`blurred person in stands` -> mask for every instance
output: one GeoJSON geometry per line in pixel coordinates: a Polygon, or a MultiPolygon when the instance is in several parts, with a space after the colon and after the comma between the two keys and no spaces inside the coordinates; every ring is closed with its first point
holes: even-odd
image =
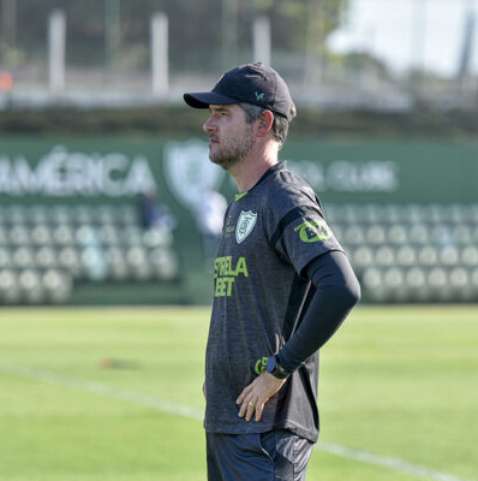
{"type": "Polygon", "coordinates": [[[167,206],[160,204],[154,191],[149,191],[138,194],[137,208],[141,226],[146,230],[163,227],[169,230],[173,230],[176,225],[176,221],[174,217],[170,212],[167,206]]]}

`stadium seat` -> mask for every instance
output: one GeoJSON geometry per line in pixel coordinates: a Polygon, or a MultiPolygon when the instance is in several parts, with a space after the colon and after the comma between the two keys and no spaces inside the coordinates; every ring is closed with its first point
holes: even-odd
{"type": "Polygon", "coordinates": [[[363,244],[365,240],[365,237],[363,229],[360,225],[353,224],[344,229],[343,237],[343,241],[345,244],[352,245],[363,244]]]}
{"type": "Polygon", "coordinates": [[[452,296],[451,290],[449,288],[449,281],[448,277],[447,272],[444,268],[440,267],[435,267],[430,270],[427,277],[427,282],[430,287],[431,293],[431,300],[445,301],[449,300],[452,296]]]}
{"type": "Polygon", "coordinates": [[[413,267],[406,270],[405,278],[405,282],[408,288],[408,293],[409,299],[418,301],[422,302],[428,300],[429,294],[427,283],[426,273],[422,268],[418,267],[413,267]]]}
{"type": "MultiPolygon", "coordinates": [[[[472,288],[473,287],[475,295],[478,295],[478,268],[475,268],[470,271],[469,277],[472,288]]],[[[474,300],[478,300],[476,296],[474,300]]]]}
{"type": "Polygon", "coordinates": [[[440,224],[445,222],[445,216],[444,216],[442,211],[443,207],[441,205],[437,204],[429,204],[426,208],[426,214],[427,222],[434,224],[440,224]]]}
{"type": "Polygon", "coordinates": [[[469,205],[467,210],[468,214],[468,222],[474,225],[478,226],[478,204],[473,204],[469,205]]]}
{"type": "Polygon", "coordinates": [[[137,213],[135,207],[128,205],[121,205],[116,207],[116,217],[117,221],[116,222],[124,226],[135,226],[139,225],[139,221],[137,213]]]}
{"type": "Polygon", "coordinates": [[[380,267],[389,267],[395,265],[395,254],[394,249],[389,246],[385,245],[377,248],[375,255],[375,264],[380,267]]]}
{"type": "Polygon", "coordinates": [[[62,246],[71,246],[75,244],[75,237],[73,229],[67,224],[62,223],[55,226],[52,231],[52,243],[62,246]]]}
{"type": "Polygon", "coordinates": [[[14,303],[18,301],[20,296],[20,291],[18,285],[16,272],[12,270],[6,269],[0,269],[0,299],[2,303],[8,303],[6,304],[14,303]]]}
{"type": "Polygon", "coordinates": [[[94,207],[83,205],[76,205],[72,207],[71,215],[74,223],[79,226],[88,224],[89,225],[94,222],[94,218],[96,207],[94,207]]]}
{"type": "Polygon", "coordinates": [[[330,224],[329,222],[329,225],[335,236],[337,240],[341,243],[343,242],[344,231],[343,228],[343,224],[330,224]]]}
{"type": "Polygon", "coordinates": [[[40,248],[35,252],[35,265],[40,268],[45,269],[49,269],[57,266],[58,262],[57,254],[54,249],[48,246],[44,246],[40,248]]]}
{"type": "Polygon", "coordinates": [[[124,244],[131,246],[136,246],[142,244],[142,231],[138,227],[134,226],[128,226],[124,228],[122,234],[121,239],[124,244]]]}
{"type": "Polygon", "coordinates": [[[68,206],[59,205],[51,207],[50,216],[52,222],[56,225],[67,225],[73,223],[73,217],[71,209],[68,206]]]}
{"type": "Polygon", "coordinates": [[[95,230],[91,224],[84,224],[77,228],[75,234],[75,238],[76,242],[79,246],[88,247],[86,246],[96,245],[98,241],[95,230]]]}
{"type": "Polygon", "coordinates": [[[42,285],[44,286],[46,298],[53,303],[64,303],[71,297],[73,282],[71,276],[64,272],[53,269],[48,269],[42,276],[42,285]]]}
{"type": "Polygon", "coordinates": [[[120,281],[126,279],[128,276],[128,268],[125,257],[125,253],[123,249],[117,246],[108,246],[104,248],[104,253],[106,264],[107,275],[109,279],[120,281]]]}
{"type": "Polygon", "coordinates": [[[151,251],[148,257],[149,262],[153,267],[157,278],[163,280],[171,280],[176,278],[178,274],[178,268],[176,259],[175,255],[171,252],[162,248],[156,248],[151,251]]]}
{"type": "Polygon", "coordinates": [[[411,204],[407,206],[406,218],[406,222],[413,225],[418,224],[422,224],[426,219],[426,214],[424,210],[421,205],[415,204],[411,204]]]}
{"type": "Polygon", "coordinates": [[[444,213],[446,223],[457,224],[461,224],[466,222],[466,214],[464,209],[462,205],[458,204],[450,204],[452,205],[443,206],[442,212],[444,213]]]}
{"type": "Polygon", "coordinates": [[[0,247],[0,269],[2,269],[7,268],[12,266],[12,257],[10,249],[5,247],[0,247]]]}
{"type": "Polygon", "coordinates": [[[437,265],[438,261],[438,250],[432,246],[428,245],[419,249],[418,254],[417,260],[419,265],[424,266],[433,266],[437,265]]]}
{"type": "Polygon", "coordinates": [[[464,300],[471,300],[473,294],[470,283],[469,274],[467,270],[461,267],[454,267],[450,272],[449,277],[450,287],[453,291],[453,297],[457,299],[464,300]]]}
{"type": "Polygon", "coordinates": [[[150,248],[161,247],[165,248],[171,246],[173,242],[173,238],[172,234],[170,230],[166,228],[154,228],[148,230],[143,233],[143,245],[144,245],[150,248]]]}
{"type": "Polygon", "coordinates": [[[67,246],[60,249],[58,256],[58,262],[60,266],[68,272],[74,277],[79,277],[81,273],[81,264],[80,257],[79,253],[77,249],[71,246],[67,246]]]}
{"type": "Polygon", "coordinates": [[[415,248],[407,245],[400,247],[397,251],[396,258],[398,266],[407,266],[405,267],[413,266],[417,264],[417,257],[415,248]]]}
{"type": "Polygon", "coordinates": [[[383,282],[383,278],[381,270],[374,268],[369,268],[364,271],[361,281],[362,288],[368,299],[378,302],[383,302],[387,300],[387,292],[384,286],[383,282]]]}
{"type": "MultiPolygon", "coordinates": [[[[323,208],[324,210],[325,216],[329,224],[338,223],[342,222],[341,221],[340,216],[340,206],[336,204],[332,203],[326,203],[328,204],[323,204],[323,208]]],[[[1,213],[0,216],[1,218],[1,213]]]]}
{"type": "Polygon", "coordinates": [[[125,280],[128,276],[128,266],[126,262],[124,250],[120,248],[115,246],[111,246],[104,249],[108,275],[108,277],[114,280],[125,280]]]}
{"type": "Polygon", "coordinates": [[[343,214],[342,212],[344,222],[351,224],[352,223],[361,223],[359,207],[352,204],[345,204],[343,208],[343,214]]]}
{"type": "Polygon", "coordinates": [[[30,234],[29,229],[22,224],[16,224],[11,227],[9,234],[9,240],[11,245],[18,246],[24,246],[30,244],[30,234]]]}
{"type": "Polygon", "coordinates": [[[14,226],[17,225],[24,225],[27,221],[26,209],[22,206],[16,205],[11,205],[5,208],[5,218],[7,223],[14,226]]]}
{"type": "Polygon", "coordinates": [[[387,292],[387,299],[395,301],[402,302],[407,299],[407,286],[405,282],[405,277],[404,272],[401,268],[393,267],[387,269],[384,273],[383,278],[384,286],[387,292]]]}
{"type": "Polygon", "coordinates": [[[454,266],[458,264],[460,260],[459,250],[453,246],[447,246],[440,249],[439,254],[439,263],[444,266],[454,266]]]}
{"type": "Polygon", "coordinates": [[[384,222],[384,216],[382,210],[380,206],[375,204],[368,204],[364,206],[363,222],[370,224],[378,224],[384,222]]]}
{"type": "Polygon", "coordinates": [[[460,261],[463,266],[472,267],[478,266],[478,247],[472,245],[468,245],[461,250],[460,261]]]}
{"type": "Polygon", "coordinates": [[[143,247],[139,245],[135,245],[127,248],[126,253],[126,260],[129,268],[129,272],[132,272],[133,277],[139,280],[145,280],[151,277],[153,273],[150,262],[147,255],[147,250],[143,247]]]}
{"type": "Polygon", "coordinates": [[[453,244],[453,240],[452,231],[450,226],[445,224],[434,225],[431,229],[430,236],[431,241],[436,245],[448,245],[453,244]]]}
{"type": "Polygon", "coordinates": [[[88,246],[82,250],[80,257],[81,261],[82,275],[87,279],[93,281],[104,281],[107,277],[107,266],[103,250],[96,246],[88,246]]]}
{"type": "Polygon", "coordinates": [[[472,243],[472,231],[468,225],[457,225],[452,228],[452,237],[455,244],[462,245],[466,245],[472,243]]]}
{"type": "Polygon", "coordinates": [[[374,245],[380,245],[386,243],[386,238],[385,229],[380,225],[372,225],[366,229],[365,237],[367,243],[374,245]]]}
{"type": "Polygon", "coordinates": [[[102,245],[107,246],[117,245],[120,243],[121,233],[116,228],[113,224],[106,223],[100,226],[98,232],[98,239],[102,245]]]}
{"type": "Polygon", "coordinates": [[[35,225],[31,231],[31,239],[33,244],[38,246],[47,245],[51,245],[52,241],[51,235],[49,227],[45,224],[35,225]]]}
{"type": "Polygon", "coordinates": [[[402,224],[396,224],[391,226],[387,230],[387,241],[392,244],[400,245],[408,242],[408,237],[407,228],[402,224]]]}
{"type": "Polygon", "coordinates": [[[351,261],[354,267],[358,269],[364,269],[374,266],[374,254],[371,248],[367,246],[361,246],[351,251],[351,261]]]}
{"type": "Polygon", "coordinates": [[[39,274],[35,270],[31,269],[27,269],[20,271],[18,277],[18,285],[20,289],[20,293],[21,299],[25,300],[29,303],[40,303],[44,298],[44,294],[39,274]]]}
{"type": "Polygon", "coordinates": [[[396,224],[401,222],[402,217],[400,213],[400,207],[396,205],[390,204],[383,206],[383,222],[387,223],[388,224],[396,224]]]}
{"type": "Polygon", "coordinates": [[[409,227],[408,234],[408,239],[410,243],[423,245],[429,243],[430,239],[426,225],[421,223],[418,223],[409,227]]]}
{"type": "Polygon", "coordinates": [[[49,212],[47,206],[36,205],[29,208],[28,214],[28,220],[32,225],[47,224],[49,221],[49,212]]]}
{"type": "Polygon", "coordinates": [[[34,267],[35,262],[34,258],[33,251],[30,247],[19,247],[14,250],[12,256],[12,264],[15,268],[22,269],[26,269],[34,267]]]}
{"type": "Polygon", "coordinates": [[[104,205],[100,205],[94,213],[94,221],[101,226],[110,226],[116,223],[116,216],[115,214],[116,210],[114,206],[104,205]]]}
{"type": "Polygon", "coordinates": [[[129,265],[133,267],[141,265],[147,263],[146,250],[142,246],[136,245],[127,249],[126,254],[126,260],[129,265]]]}
{"type": "Polygon", "coordinates": [[[0,246],[4,246],[9,244],[9,235],[8,237],[6,228],[3,227],[3,225],[0,225],[0,246]]]}

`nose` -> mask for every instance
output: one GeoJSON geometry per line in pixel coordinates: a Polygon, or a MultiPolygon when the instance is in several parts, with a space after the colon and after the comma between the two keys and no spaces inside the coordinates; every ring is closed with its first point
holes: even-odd
{"type": "Polygon", "coordinates": [[[202,127],[204,132],[207,134],[211,133],[214,131],[215,127],[213,121],[212,115],[210,115],[207,120],[203,123],[202,127]]]}

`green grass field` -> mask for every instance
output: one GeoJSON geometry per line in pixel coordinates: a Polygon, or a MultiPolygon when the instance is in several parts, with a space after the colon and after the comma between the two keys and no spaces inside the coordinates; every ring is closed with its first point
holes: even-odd
{"type": "MultiPolygon", "coordinates": [[[[94,309],[0,309],[0,481],[205,481],[204,436],[200,419],[204,404],[201,392],[204,350],[208,324],[209,309],[144,308],[94,309]]],[[[409,481],[423,479],[442,481],[478,481],[478,307],[437,307],[358,308],[322,353],[320,389],[321,439],[310,463],[308,481],[409,481]]]]}

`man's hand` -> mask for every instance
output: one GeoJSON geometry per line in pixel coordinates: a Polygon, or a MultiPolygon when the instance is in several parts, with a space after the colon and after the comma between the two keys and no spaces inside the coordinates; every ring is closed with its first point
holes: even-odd
{"type": "Polygon", "coordinates": [[[237,399],[236,404],[240,405],[239,416],[244,417],[247,422],[250,422],[255,412],[255,419],[258,423],[261,419],[264,407],[271,397],[275,395],[285,383],[286,379],[279,379],[267,372],[265,372],[260,375],[251,383],[245,387],[237,399]]]}

